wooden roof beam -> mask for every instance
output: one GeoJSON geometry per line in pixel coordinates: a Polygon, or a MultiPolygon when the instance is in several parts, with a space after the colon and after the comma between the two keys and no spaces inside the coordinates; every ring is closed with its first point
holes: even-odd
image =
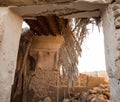
{"type": "MultiPolygon", "coordinates": [[[[18,5],[16,6],[29,5],[35,5],[38,4],[36,5],[42,4],[51,3],[55,4],[53,3],[62,4],[73,2],[71,3],[78,2],[86,2],[91,3],[95,4],[93,3],[100,4],[107,4],[112,2],[112,0],[0,0],[0,6],[14,6],[18,5]]],[[[118,1],[120,0],[116,0],[118,1]]]]}
{"type": "MultiPolygon", "coordinates": [[[[80,14],[80,12],[82,16],[83,14],[81,13],[85,12],[89,13],[87,14],[89,15],[85,14],[86,18],[87,16],[90,17],[91,15],[91,13],[95,15],[95,16],[99,16],[99,13],[94,10],[100,10],[106,7],[108,5],[104,3],[105,4],[97,3],[83,2],[79,0],[80,1],[74,2],[77,0],[71,0],[71,2],[63,3],[50,3],[35,5],[31,5],[17,6],[13,6],[9,7],[11,10],[24,18],[25,17],[32,17],[30,16],[34,17],[39,16],[56,15],[58,16],[70,14],[77,12],[80,14]]],[[[73,15],[72,17],[74,17],[73,15]]]]}

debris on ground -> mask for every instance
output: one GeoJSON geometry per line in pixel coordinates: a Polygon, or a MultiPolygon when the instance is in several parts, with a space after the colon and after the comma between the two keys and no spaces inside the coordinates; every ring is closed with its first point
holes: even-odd
{"type": "Polygon", "coordinates": [[[64,99],[63,102],[111,102],[110,99],[110,88],[109,84],[99,84],[99,86],[95,87],[92,88],[85,92],[75,93],[77,94],[73,93],[70,93],[70,97],[71,96],[69,99],[64,99]]]}

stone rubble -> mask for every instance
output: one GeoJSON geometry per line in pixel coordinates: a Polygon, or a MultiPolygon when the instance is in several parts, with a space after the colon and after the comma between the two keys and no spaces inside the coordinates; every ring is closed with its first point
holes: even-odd
{"type": "Polygon", "coordinates": [[[71,96],[73,96],[69,99],[64,99],[63,102],[111,102],[110,99],[110,88],[109,84],[99,84],[99,86],[95,87],[92,88],[85,92],[77,93],[78,94],[71,93],[71,96]]]}

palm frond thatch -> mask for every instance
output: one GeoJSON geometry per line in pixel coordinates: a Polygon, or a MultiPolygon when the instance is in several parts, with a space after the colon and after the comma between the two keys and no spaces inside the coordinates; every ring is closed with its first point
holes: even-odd
{"type": "Polygon", "coordinates": [[[67,76],[69,84],[69,87],[72,87],[73,85],[73,81],[74,79],[72,78],[77,77],[77,79],[79,75],[78,68],[77,63],[78,65],[78,57],[81,56],[82,49],[81,48],[82,43],[84,40],[84,39],[88,33],[87,25],[91,23],[97,22],[96,23],[96,25],[99,20],[88,18],[83,18],[81,19],[74,19],[74,22],[70,21],[68,22],[71,22],[75,24],[74,29],[73,27],[73,31],[71,28],[70,25],[66,28],[64,30],[62,33],[63,33],[63,36],[65,41],[63,45],[61,46],[59,56],[59,63],[62,67],[63,75],[66,76],[67,76]]]}

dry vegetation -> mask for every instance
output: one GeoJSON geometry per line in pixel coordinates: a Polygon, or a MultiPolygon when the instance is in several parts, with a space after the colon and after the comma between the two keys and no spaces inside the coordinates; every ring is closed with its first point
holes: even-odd
{"type": "Polygon", "coordinates": [[[72,93],[71,94],[71,98],[67,99],[63,99],[65,100],[62,102],[111,102],[110,99],[110,93],[109,84],[100,84],[100,85],[96,87],[92,87],[94,88],[87,90],[89,91],[84,92],[76,93],[78,94],[72,93]]]}

